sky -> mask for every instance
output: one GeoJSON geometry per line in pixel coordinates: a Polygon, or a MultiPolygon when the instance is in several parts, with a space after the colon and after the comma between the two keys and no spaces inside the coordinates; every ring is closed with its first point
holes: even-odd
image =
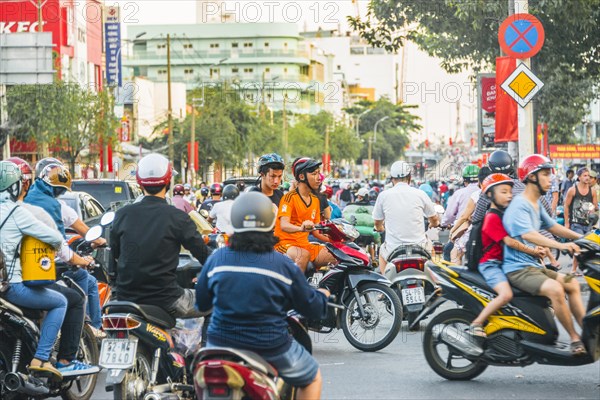
{"type": "MultiPolygon", "coordinates": [[[[440,61],[431,57],[420,51],[415,45],[409,44],[406,51],[407,56],[405,86],[405,103],[420,105],[417,114],[422,118],[423,132],[417,137],[421,140],[438,138],[446,144],[449,137],[455,138],[457,128],[457,109],[456,102],[460,102],[460,118],[461,126],[468,122],[475,122],[475,97],[472,84],[467,73],[448,75],[440,66],[440,61]]],[[[281,0],[244,0],[240,1],[226,0],[226,11],[234,13],[238,22],[293,22],[298,24],[300,29],[315,30],[319,28],[348,30],[347,15],[356,15],[357,9],[351,0],[301,0],[297,1],[281,0]]],[[[124,28],[136,24],[190,24],[196,22],[196,0],[108,0],[105,5],[119,4],[121,9],[121,17],[124,28]]],[[[358,11],[362,17],[366,15],[368,2],[364,0],[358,0],[358,11]]],[[[215,10],[212,4],[204,9],[215,10]]]]}

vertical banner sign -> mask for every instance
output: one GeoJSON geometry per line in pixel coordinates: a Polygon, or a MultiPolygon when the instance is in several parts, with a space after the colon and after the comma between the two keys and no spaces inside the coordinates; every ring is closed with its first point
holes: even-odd
{"type": "Polygon", "coordinates": [[[512,99],[510,95],[499,87],[513,72],[516,68],[516,59],[509,57],[498,57],[496,60],[496,85],[497,89],[496,106],[495,143],[518,141],[518,104],[512,99]]]}
{"type": "Polygon", "coordinates": [[[199,160],[198,155],[199,148],[199,144],[196,140],[194,143],[193,155],[192,152],[191,147],[191,143],[187,142],[188,152],[188,166],[191,166],[193,160],[193,164],[195,172],[198,172],[199,168],[198,161],[199,160]]]}
{"type": "Polygon", "coordinates": [[[496,99],[497,91],[495,74],[477,74],[478,105],[478,144],[480,151],[483,149],[489,149],[494,147],[495,135],[496,105],[496,99]]]}
{"type": "Polygon", "coordinates": [[[548,156],[549,152],[548,139],[548,127],[547,123],[539,123],[537,127],[537,132],[536,136],[537,142],[537,150],[536,152],[543,155],[548,156]]]}
{"type": "Polygon", "coordinates": [[[106,77],[108,86],[116,85],[122,87],[121,42],[119,8],[115,6],[110,6],[105,8],[104,17],[105,46],[106,58],[106,77]]]}

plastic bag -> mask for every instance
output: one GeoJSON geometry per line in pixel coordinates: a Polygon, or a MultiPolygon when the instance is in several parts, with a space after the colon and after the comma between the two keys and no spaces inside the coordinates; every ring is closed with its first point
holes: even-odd
{"type": "Polygon", "coordinates": [[[199,351],[201,347],[202,337],[202,326],[205,318],[193,318],[191,319],[177,319],[176,327],[170,330],[171,332],[177,352],[186,357],[199,351]]]}

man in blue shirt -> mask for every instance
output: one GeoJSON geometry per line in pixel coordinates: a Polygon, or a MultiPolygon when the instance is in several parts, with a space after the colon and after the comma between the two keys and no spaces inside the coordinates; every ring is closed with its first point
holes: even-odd
{"type": "MultiPolygon", "coordinates": [[[[525,192],[514,198],[504,214],[503,225],[510,236],[527,246],[537,246],[549,247],[576,253],[581,249],[573,243],[559,243],[542,235],[539,231],[544,228],[555,235],[569,239],[579,239],[580,235],[556,223],[540,204],[540,199],[551,187],[551,175],[553,167],[549,159],[541,155],[534,154],[524,159],[519,169],[519,177],[526,185],[525,192]]],[[[505,245],[503,269],[511,284],[515,287],[530,294],[548,297],[557,317],[571,337],[571,352],[575,355],[584,355],[586,351],[572,321],[572,313],[581,327],[585,312],[580,292],[579,282],[571,277],[544,268],[534,257],[505,245]],[[570,312],[565,299],[565,292],[569,298],[570,312]]]]}
{"type": "Polygon", "coordinates": [[[207,335],[207,347],[230,347],[253,351],[261,356],[275,368],[284,381],[298,388],[298,398],[320,399],[322,380],[318,364],[309,352],[290,336],[286,319],[288,310],[294,309],[310,319],[325,318],[327,311],[327,297],[331,294],[325,289],[314,290],[307,282],[300,268],[289,258],[273,249],[278,240],[272,233],[276,217],[270,198],[261,193],[250,192],[238,197],[233,204],[231,212],[231,222],[235,232],[229,242],[230,246],[220,249],[211,255],[204,265],[196,287],[197,308],[201,311],[213,311],[207,335]]]}

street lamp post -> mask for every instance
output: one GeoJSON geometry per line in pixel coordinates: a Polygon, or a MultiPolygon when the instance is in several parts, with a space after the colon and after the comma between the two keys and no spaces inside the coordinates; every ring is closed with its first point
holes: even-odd
{"type": "Polygon", "coordinates": [[[376,142],[378,125],[382,122],[390,118],[389,116],[384,116],[375,123],[374,128],[374,133],[373,138],[369,141],[368,150],[369,170],[369,176],[371,176],[371,169],[372,161],[371,163],[372,151],[372,144],[376,142]]]}
{"type": "Polygon", "coordinates": [[[357,116],[356,123],[356,136],[357,138],[360,137],[360,133],[359,128],[360,118],[366,114],[371,111],[371,109],[367,109],[357,116]]]}

